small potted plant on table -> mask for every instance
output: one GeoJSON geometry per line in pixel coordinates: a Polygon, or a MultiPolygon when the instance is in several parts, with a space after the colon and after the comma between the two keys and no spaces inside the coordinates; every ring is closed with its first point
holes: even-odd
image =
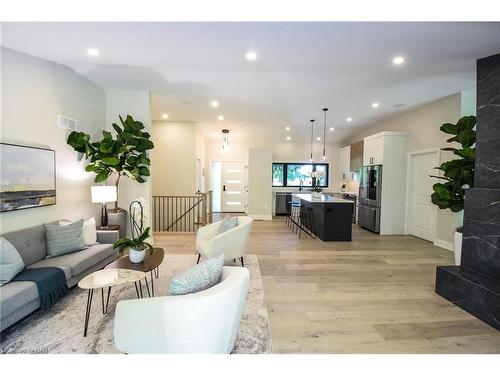
{"type": "Polygon", "coordinates": [[[123,238],[119,240],[114,243],[113,248],[119,248],[120,252],[125,251],[123,250],[128,249],[128,254],[129,258],[132,263],[139,263],[143,261],[145,257],[145,252],[148,248],[150,252],[153,250],[153,246],[146,241],[149,237],[150,226],[145,231],[136,238],[135,239],[123,238]]]}
{"type": "Polygon", "coordinates": [[[322,171],[316,170],[311,173],[312,180],[311,197],[314,200],[321,200],[323,190],[318,184],[319,179],[325,175],[326,174],[322,171]]]}

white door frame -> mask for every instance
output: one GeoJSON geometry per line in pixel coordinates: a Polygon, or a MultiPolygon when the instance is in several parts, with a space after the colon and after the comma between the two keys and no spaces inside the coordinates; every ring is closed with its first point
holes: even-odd
{"type": "MultiPolygon", "coordinates": [[[[244,198],[244,212],[247,213],[248,211],[248,162],[247,160],[239,159],[209,159],[209,183],[211,187],[212,185],[212,169],[211,167],[213,162],[240,162],[245,163],[245,178],[244,195],[243,200],[244,198]]],[[[222,208],[222,195],[220,198],[221,206],[221,210],[222,208]]]]}
{"type": "MultiPolygon", "coordinates": [[[[405,234],[408,235],[410,234],[410,222],[411,206],[412,188],[411,184],[413,173],[413,161],[415,156],[425,154],[436,154],[437,158],[437,162],[440,163],[440,148],[432,148],[421,150],[408,152],[407,163],[406,193],[405,212],[405,234]]],[[[432,242],[435,242],[437,233],[437,209],[435,209],[433,228],[434,238],[432,242]]]]}

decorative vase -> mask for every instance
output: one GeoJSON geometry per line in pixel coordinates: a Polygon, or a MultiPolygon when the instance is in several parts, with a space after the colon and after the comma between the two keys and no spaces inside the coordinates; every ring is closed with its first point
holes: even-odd
{"type": "Polygon", "coordinates": [[[112,210],[108,210],[108,225],[112,224],[115,225],[120,225],[119,234],[120,234],[120,238],[122,238],[126,237],[127,233],[127,211],[125,210],[120,211],[116,212],[112,210]]]}
{"type": "Polygon", "coordinates": [[[454,234],[454,246],[455,266],[459,266],[461,261],[462,243],[463,233],[456,231],[454,234]]]}
{"type": "Polygon", "coordinates": [[[322,196],[322,193],[320,192],[312,192],[311,195],[311,199],[314,200],[321,200],[322,196]]]}
{"type": "Polygon", "coordinates": [[[464,211],[462,210],[458,212],[457,212],[455,216],[456,224],[457,228],[454,234],[454,247],[455,265],[459,266],[461,262],[462,243],[463,235],[463,229],[464,211]]]}
{"type": "Polygon", "coordinates": [[[128,255],[131,263],[140,263],[144,260],[145,256],[145,250],[139,250],[131,248],[129,248],[129,252],[128,255]]]}

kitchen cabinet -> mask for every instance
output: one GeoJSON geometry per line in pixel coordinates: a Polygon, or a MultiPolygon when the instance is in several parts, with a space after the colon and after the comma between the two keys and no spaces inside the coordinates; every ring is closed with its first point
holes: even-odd
{"type": "MultiPolygon", "coordinates": [[[[406,183],[406,178],[407,158],[408,152],[407,148],[409,132],[387,131],[375,134],[364,139],[363,162],[364,166],[377,165],[382,165],[381,174],[379,178],[381,199],[380,200],[380,234],[403,234],[405,230],[406,183]]],[[[368,210],[363,211],[360,204],[359,217],[363,215],[372,215],[372,212],[368,210]]],[[[360,199],[364,198],[360,194],[360,199]]]]}
{"type": "Polygon", "coordinates": [[[353,172],[359,172],[360,169],[363,164],[363,150],[364,142],[365,141],[361,140],[350,145],[350,171],[353,172]]]}
{"type": "Polygon", "coordinates": [[[351,156],[350,146],[347,146],[340,149],[340,179],[345,181],[349,181],[352,179],[350,171],[350,154],[351,156]]]}
{"type": "Polygon", "coordinates": [[[363,147],[363,166],[374,165],[382,165],[383,163],[384,139],[385,141],[384,132],[364,138],[363,147]]]}

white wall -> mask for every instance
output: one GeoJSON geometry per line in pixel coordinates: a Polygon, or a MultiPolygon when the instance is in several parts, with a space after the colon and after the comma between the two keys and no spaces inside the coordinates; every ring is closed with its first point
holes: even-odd
{"type": "MultiPolygon", "coordinates": [[[[111,123],[120,123],[119,114],[125,119],[127,115],[131,115],[134,119],[143,123],[145,127],[144,131],[151,133],[150,98],[150,93],[146,91],[106,91],[106,122],[108,131],[115,133],[111,123]]],[[[118,198],[119,206],[128,211],[129,206],[132,201],[137,198],[142,197],[149,203],[149,211],[151,207],[151,195],[152,187],[151,178],[144,183],[139,183],[130,179],[123,175],[120,180],[118,198]]],[[[144,224],[147,227],[151,226],[151,211],[147,219],[144,224]]],[[[114,180],[111,176],[106,184],[114,184],[114,180]]],[[[152,163],[151,168],[152,177],[155,166],[152,163]]]]}
{"type": "MultiPolygon", "coordinates": [[[[407,152],[414,151],[447,147],[454,146],[445,141],[450,137],[439,129],[442,124],[448,122],[455,123],[462,115],[471,114],[475,113],[474,109],[475,97],[473,93],[467,93],[463,95],[459,94],[452,95],[426,104],[379,122],[360,131],[347,142],[344,144],[346,145],[382,131],[407,131],[411,134],[409,135],[407,152]],[[474,113],[468,113],[466,112],[474,110],[474,113]]],[[[439,243],[449,247],[452,246],[453,239],[453,235],[456,226],[455,221],[455,215],[449,210],[442,210],[437,208],[437,214],[436,237],[439,243]]],[[[450,152],[440,151],[440,157],[439,164],[454,157],[450,152]]],[[[405,201],[400,203],[405,206],[405,201]]]]}
{"type": "Polygon", "coordinates": [[[248,215],[256,219],[263,219],[268,220],[272,219],[272,160],[272,150],[267,148],[250,148],[248,156],[248,215]]]}
{"type": "Polygon", "coordinates": [[[158,122],[154,121],[152,128],[152,140],[155,144],[155,148],[151,152],[152,163],[154,167],[153,183],[152,190],[154,195],[194,195],[197,190],[197,182],[196,159],[200,156],[202,152],[199,148],[197,136],[197,128],[195,123],[185,122],[178,123],[174,122],[158,122]]]}
{"type": "Polygon", "coordinates": [[[97,136],[105,126],[105,96],[104,91],[68,67],[37,58],[2,47],[0,51],[1,57],[1,141],[5,142],[51,148],[55,150],[56,162],[56,183],[57,205],[2,213],[0,215],[0,232],[4,233],[64,218],[73,220],[95,216],[98,221],[100,206],[91,203],[90,188],[94,175],[83,170],[85,162],[78,162],[76,154],[66,142],[69,132],[56,126],[56,118],[59,113],[78,120],[78,130],[97,136]]]}

